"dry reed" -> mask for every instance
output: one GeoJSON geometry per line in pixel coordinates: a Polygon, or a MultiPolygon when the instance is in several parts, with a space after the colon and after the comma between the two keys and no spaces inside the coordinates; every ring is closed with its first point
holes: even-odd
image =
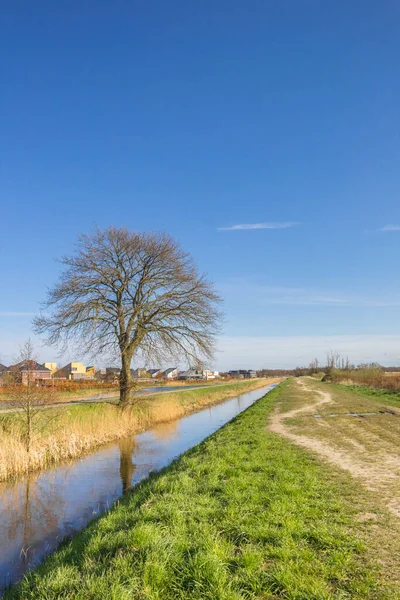
{"type": "Polygon", "coordinates": [[[178,392],[142,396],[131,409],[122,411],[116,406],[108,403],[79,405],[51,409],[55,414],[55,418],[41,430],[37,431],[28,456],[23,441],[21,424],[17,416],[12,414],[0,415],[0,481],[20,476],[30,470],[42,469],[61,462],[73,459],[109,442],[147,429],[154,425],[174,420],[195,411],[246,391],[258,388],[277,381],[279,379],[265,379],[206,389],[202,388],[178,392]]]}

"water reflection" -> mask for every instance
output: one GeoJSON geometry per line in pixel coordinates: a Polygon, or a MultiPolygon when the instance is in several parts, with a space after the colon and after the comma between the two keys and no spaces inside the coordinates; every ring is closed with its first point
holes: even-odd
{"type": "Polygon", "coordinates": [[[47,539],[57,533],[59,515],[63,513],[65,502],[54,481],[49,478],[44,481],[41,476],[31,477],[0,490],[0,504],[7,509],[7,515],[5,519],[1,518],[1,546],[5,551],[0,552],[0,573],[6,586],[15,576],[20,577],[26,569],[37,564],[37,547],[42,545],[47,539]]]}
{"type": "Polygon", "coordinates": [[[63,539],[82,529],[96,516],[111,507],[120,496],[145,477],[167,465],[183,452],[197,444],[256,401],[274,386],[246,393],[172,422],[160,425],[139,435],[130,437],[108,445],[90,455],[39,474],[24,478],[17,482],[0,484],[0,591],[12,582],[18,581],[26,570],[36,565],[47,555],[54,551],[63,539]]]}
{"type": "Polygon", "coordinates": [[[171,437],[176,435],[178,430],[178,420],[157,425],[152,431],[155,437],[160,440],[165,440],[171,437]]]}
{"type": "Polygon", "coordinates": [[[135,438],[131,436],[129,438],[125,438],[119,441],[118,443],[120,454],[120,468],[119,470],[122,483],[122,493],[124,493],[132,487],[133,476],[135,468],[132,459],[135,446],[135,438]]]}

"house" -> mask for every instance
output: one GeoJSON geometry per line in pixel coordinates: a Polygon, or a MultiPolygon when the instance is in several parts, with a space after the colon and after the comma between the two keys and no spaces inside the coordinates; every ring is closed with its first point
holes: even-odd
{"type": "Polygon", "coordinates": [[[90,366],[86,367],[86,378],[91,379],[95,379],[96,373],[96,367],[92,365],[93,366],[90,366]]]}
{"type": "Polygon", "coordinates": [[[197,369],[192,367],[185,371],[183,371],[179,372],[179,379],[184,380],[204,379],[203,378],[203,370],[197,369]]]}
{"type": "Polygon", "coordinates": [[[98,370],[96,374],[96,378],[104,380],[110,383],[117,384],[120,376],[121,371],[120,367],[106,367],[108,368],[98,370]]]}
{"type": "Polygon", "coordinates": [[[161,377],[162,375],[162,370],[160,369],[150,369],[149,368],[148,373],[150,377],[155,379],[161,377]]]}
{"type": "Polygon", "coordinates": [[[179,379],[186,380],[211,380],[215,379],[215,377],[219,376],[219,372],[214,372],[208,369],[197,369],[193,367],[186,370],[188,371],[183,371],[179,372],[179,379]]]}
{"type": "Polygon", "coordinates": [[[27,361],[22,361],[16,364],[9,367],[8,371],[11,375],[15,377],[16,381],[20,381],[24,384],[34,381],[38,381],[51,380],[52,374],[50,370],[43,365],[33,360],[29,360],[27,361]]]}
{"type": "Polygon", "coordinates": [[[131,371],[132,375],[135,379],[142,379],[149,378],[149,373],[146,368],[137,368],[131,371]]]}
{"type": "Polygon", "coordinates": [[[233,378],[239,379],[256,378],[257,374],[255,370],[247,370],[241,369],[243,370],[233,370],[229,371],[229,376],[233,378]]]}
{"type": "Polygon", "coordinates": [[[217,377],[219,377],[219,375],[218,371],[210,371],[210,369],[203,369],[203,379],[206,379],[207,381],[210,379],[214,379],[217,377]]]}
{"type": "Polygon", "coordinates": [[[75,380],[84,379],[86,376],[86,367],[80,362],[71,362],[55,372],[54,377],[60,379],[75,380]]]}
{"type": "Polygon", "coordinates": [[[119,379],[121,371],[121,367],[107,367],[105,371],[105,377],[106,381],[113,383],[117,383],[119,379]]]}
{"type": "Polygon", "coordinates": [[[176,379],[178,376],[178,370],[175,366],[174,368],[169,368],[164,371],[163,374],[162,373],[164,379],[171,380],[176,379]]]}
{"type": "Polygon", "coordinates": [[[121,371],[122,370],[118,367],[107,367],[105,370],[105,372],[106,376],[110,376],[112,375],[119,376],[121,371]]]}
{"type": "Polygon", "coordinates": [[[45,361],[44,366],[49,369],[52,373],[53,375],[57,370],[57,363],[55,362],[46,362],[45,361]]]}
{"type": "Polygon", "coordinates": [[[4,365],[0,363],[0,377],[7,373],[9,370],[9,368],[4,365]]]}

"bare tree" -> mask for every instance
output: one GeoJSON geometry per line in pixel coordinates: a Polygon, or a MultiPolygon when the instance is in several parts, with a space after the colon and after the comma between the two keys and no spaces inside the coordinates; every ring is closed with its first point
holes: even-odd
{"type": "Polygon", "coordinates": [[[21,348],[18,358],[18,362],[12,369],[10,373],[10,381],[14,381],[8,395],[9,399],[8,404],[15,409],[15,417],[20,420],[22,427],[22,436],[27,454],[29,463],[32,445],[34,438],[49,422],[54,416],[46,416],[42,409],[52,403],[56,400],[56,396],[53,390],[45,389],[41,387],[36,377],[38,365],[36,353],[32,343],[29,339],[21,348]]]}
{"type": "Polygon", "coordinates": [[[131,232],[124,228],[110,228],[103,231],[97,230],[91,235],[80,235],[74,255],[62,257],[61,262],[66,268],[59,281],[49,292],[44,307],[47,312],[34,320],[36,331],[46,337],[47,343],[54,344],[80,342],[82,351],[92,354],[108,351],[118,354],[121,364],[120,381],[120,406],[127,406],[131,401],[131,392],[134,385],[130,369],[132,360],[137,353],[152,361],[180,355],[197,361],[201,357],[212,358],[215,336],[219,329],[221,314],[218,307],[221,300],[206,277],[199,273],[191,257],[167,234],[144,234],[131,232]]]}
{"type": "Polygon", "coordinates": [[[310,362],[309,366],[310,374],[318,373],[319,367],[319,362],[317,358],[315,358],[310,362]]]}

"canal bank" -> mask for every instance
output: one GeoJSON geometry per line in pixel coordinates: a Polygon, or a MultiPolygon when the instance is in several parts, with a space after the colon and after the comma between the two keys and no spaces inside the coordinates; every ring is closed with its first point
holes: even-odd
{"type": "Polygon", "coordinates": [[[249,391],[184,417],[160,424],[138,435],[126,437],[74,462],[23,478],[16,482],[0,484],[0,583],[3,587],[21,577],[25,570],[40,563],[43,557],[55,550],[63,538],[73,535],[82,529],[94,518],[111,507],[118,498],[151,473],[160,470],[188,449],[194,446],[252,404],[273,387],[265,386],[260,389],[249,391]]]}
{"type": "Polygon", "coordinates": [[[228,424],[186,453],[161,472],[150,477],[126,494],[110,512],[91,524],[71,541],[65,544],[17,586],[6,592],[5,599],[43,600],[53,598],[73,600],[146,598],[168,600],[184,599],[241,600],[253,598],[336,599],[391,599],[398,597],[380,584],[376,566],[370,564],[365,548],[364,524],[356,522],[354,518],[360,501],[356,489],[326,466],[266,429],[269,415],[275,404],[289,388],[287,382],[265,396],[228,424]]]}
{"type": "Polygon", "coordinates": [[[130,408],[122,411],[112,403],[86,404],[79,404],[39,411],[36,416],[31,450],[28,456],[24,443],[24,423],[18,414],[0,414],[0,481],[18,477],[30,470],[43,469],[82,456],[107,443],[147,429],[156,424],[173,420],[224,400],[247,390],[256,389],[278,380],[260,380],[223,385],[218,387],[193,389],[183,391],[159,393],[137,396],[130,408]]]}

